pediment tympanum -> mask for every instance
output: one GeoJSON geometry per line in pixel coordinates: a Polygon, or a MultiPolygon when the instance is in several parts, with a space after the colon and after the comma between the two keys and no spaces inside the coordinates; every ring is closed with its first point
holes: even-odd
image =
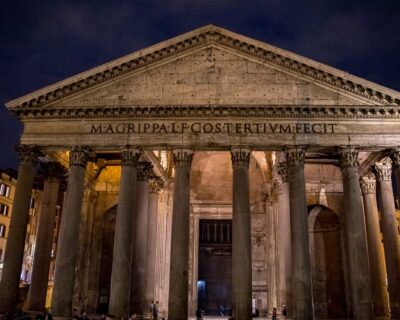
{"type": "Polygon", "coordinates": [[[343,105],[360,104],[362,100],[347,96],[334,89],[324,87],[295,75],[286,73],[279,69],[267,64],[264,65],[223,49],[211,46],[162,65],[122,79],[117,79],[96,89],[88,90],[76,98],[63,101],[54,105],[57,107],[61,105],[82,107],[89,106],[148,105],[195,105],[222,104],[275,105],[280,104],[291,105],[295,104],[334,105],[339,104],[343,105]]]}
{"type": "Polygon", "coordinates": [[[307,145],[316,149],[323,147],[335,148],[339,145],[362,145],[371,149],[393,148],[400,145],[400,128],[398,124],[400,117],[400,93],[295,54],[214,26],[206,26],[90,70],[9,102],[6,106],[25,124],[21,143],[42,145],[56,149],[65,149],[65,145],[74,146],[86,146],[110,151],[121,145],[139,145],[149,149],[163,150],[173,146],[195,146],[200,150],[226,150],[229,146],[242,144],[250,145],[256,150],[280,150],[286,145],[307,145]]]}
{"type": "Polygon", "coordinates": [[[150,104],[161,101],[165,104],[220,104],[224,103],[247,104],[317,104],[400,105],[400,94],[395,91],[292,53],[212,25],[209,25],[139,51],[57,83],[12,101],[7,104],[10,109],[53,106],[83,103],[85,105],[97,103],[100,98],[103,104],[114,103],[121,105],[131,103],[150,104]]]}

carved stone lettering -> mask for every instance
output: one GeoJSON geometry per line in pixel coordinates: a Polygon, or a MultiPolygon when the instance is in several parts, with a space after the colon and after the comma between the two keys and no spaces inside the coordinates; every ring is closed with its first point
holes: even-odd
{"type": "Polygon", "coordinates": [[[149,122],[137,122],[133,123],[126,122],[117,123],[92,124],[90,130],[91,134],[179,134],[267,134],[271,133],[282,134],[334,134],[337,124],[333,123],[324,124],[320,123],[285,123],[281,124],[268,122],[264,123],[236,122],[182,122],[162,123],[164,124],[149,122]]]}

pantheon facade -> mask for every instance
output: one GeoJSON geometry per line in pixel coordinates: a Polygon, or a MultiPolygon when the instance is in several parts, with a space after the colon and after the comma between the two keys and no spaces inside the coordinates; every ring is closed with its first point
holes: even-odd
{"type": "Polygon", "coordinates": [[[46,174],[27,309],[31,311],[43,310],[46,297],[50,254],[50,237],[61,180],[67,178],[57,249],[51,312],[57,318],[71,318],[75,309],[124,317],[134,313],[139,317],[149,317],[149,305],[154,300],[161,315],[173,320],[182,320],[202,309],[207,314],[229,313],[239,320],[249,320],[254,312],[264,316],[276,308],[280,311],[286,306],[291,319],[400,319],[400,242],[397,212],[400,196],[400,93],[298,55],[215,26],[209,25],[141,50],[64,80],[9,102],[6,107],[25,125],[18,148],[20,155],[19,174],[0,287],[0,312],[13,311],[16,305],[32,183],[39,163],[46,174]]]}

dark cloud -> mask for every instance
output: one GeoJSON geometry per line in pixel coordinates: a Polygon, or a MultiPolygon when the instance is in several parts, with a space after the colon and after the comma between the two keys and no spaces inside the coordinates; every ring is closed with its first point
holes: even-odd
{"type": "Polygon", "coordinates": [[[21,1],[3,2],[0,8],[0,60],[2,72],[0,76],[0,167],[16,166],[16,157],[11,146],[17,142],[22,127],[4,108],[5,102],[59,80],[134,51],[201,26],[212,23],[308,57],[400,91],[400,60],[397,55],[400,50],[400,20],[398,16],[400,1],[318,0],[208,0],[194,1],[190,0],[80,1],[21,1]]]}

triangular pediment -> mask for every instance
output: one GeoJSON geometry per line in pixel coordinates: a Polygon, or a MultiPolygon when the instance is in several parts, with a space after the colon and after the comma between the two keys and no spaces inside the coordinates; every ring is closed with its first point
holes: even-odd
{"type": "Polygon", "coordinates": [[[75,97],[54,104],[55,107],[86,107],[101,106],[108,107],[124,105],[136,105],[140,106],[153,105],[285,105],[307,104],[322,105],[349,105],[362,104],[363,101],[329,88],[325,87],[269,64],[262,64],[225,49],[218,46],[211,45],[195,51],[169,62],[123,78],[112,81],[99,87],[88,90],[75,97]]]}
{"type": "Polygon", "coordinates": [[[212,25],[209,25],[142,50],[69,78],[7,103],[8,109],[59,106],[128,105],[173,104],[341,104],[400,104],[400,93],[292,53],[212,25]]]}

